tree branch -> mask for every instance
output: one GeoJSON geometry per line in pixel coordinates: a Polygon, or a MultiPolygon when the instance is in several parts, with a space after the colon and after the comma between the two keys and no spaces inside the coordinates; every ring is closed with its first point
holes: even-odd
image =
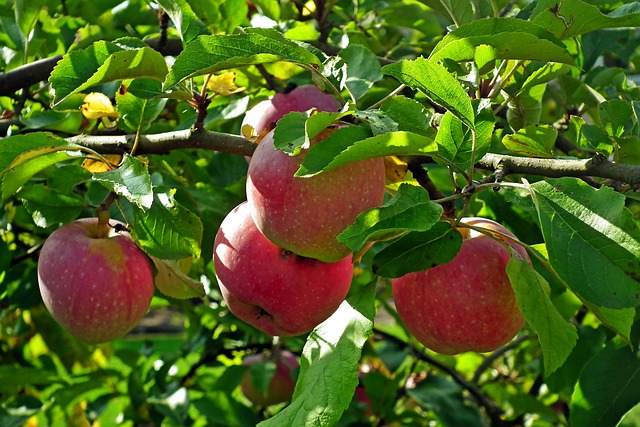
{"type": "Polygon", "coordinates": [[[482,168],[500,171],[503,176],[511,174],[523,174],[536,175],[554,178],[571,176],[580,178],[587,177],[599,177],[629,184],[634,189],[640,188],[640,166],[612,163],[603,156],[597,156],[587,159],[546,159],[510,156],[488,153],[476,164],[482,168]]]}
{"type": "MultiPolygon", "coordinates": [[[[242,155],[251,155],[256,146],[241,136],[203,130],[194,130],[190,129],[159,134],[140,135],[136,154],[164,154],[177,149],[200,149],[225,152],[242,155]]],[[[90,148],[101,154],[115,154],[131,151],[136,135],[101,136],[87,135],[83,134],[65,139],[69,142],[90,148]]]]}
{"type": "Polygon", "coordinates": [[[48,79],[51,72],[57,63],[62,58],[62,54],[56,56],[35,61],[19,67],[8,72],[0,73],[0,96],[10,96],[20,89],[28,87],[34,84],[48,79]]]}
{"type": "MultiPolygon", "coordinates": [[[[495,171],[500,178],[510,174],[527,174],[555,178],[568,176],[581,178],[594,177],[604,178],[628,184],[634,189],[640,188],[640,166],[612,163],[602,156],[598,156],[588,159],[547,159],[520,157],[488,153],[477,162],[478,167],[495,171]]],[[[241,155],[251,155],[256,145],[238,135],[202,130],[184,130],[159,134],[141,135],[137,154],[164,154],[177,149],[201,149],[226,152],[241,155]]],[[[131,135],[108,136],[78,135],[67,139],[67,141],[90,148],[102,154],[110,154],[127,152],[131,150],[135,136],[131,135]]]]}

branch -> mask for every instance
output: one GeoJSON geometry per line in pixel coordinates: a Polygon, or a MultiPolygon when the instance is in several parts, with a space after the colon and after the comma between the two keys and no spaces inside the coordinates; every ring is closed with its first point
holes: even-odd
{"type": "MultiPolygon", "coordinates": [[[[640,188],[640,166],[612,163],[602,156],[598,156],[588,159],[547,159],[520,157],[488,153],[477,162],[478,167],[496,171],[496,176],[502,177],[511,174],[523,174],[536,175],[554,178],[571,176],[581,178],[595,177],[604,178],[631,185],[634,190],[640,188]]],[[[201,149],[226,152],[241,155],[251,155],[256,146],[241,136],[237,135],[203,130],[183,130],[159,134],[141,135],[137,154],[164,154],[177,149],[201,149]]],[[[67,139],[67,141],[90,148],[101,154],[111,154],[131,151],[135,135],[108,136],[78,135],[67,139]]]]}
{"type": "Polygon", "coordinates": [[[62,55],[56,56],[35,61],[19,67],[9,72],[0,73],[0,96],[10,96],[20,89],[28,87],[34,84],[48,79],[51,72],[59,60],[62,59],[62,55]]]}
{"type": "Polygon", "coordinates": [[[580,178],[593,177],[605,178],[624,183],[630,184],[633,189],[640,189],[640,166],[614,163],[601,156],[597,156],[587,159],[546,159],[510,156],[489,153],[479,160],[477,165],[482,168],[500,171],[503,176],[511,174],[521,174],[536,175],[554,178],[571,176],[580,178]]]}
{"type": "Polygon", "coordinates": [[[415,346],[393,335],[376,328],[374,328],[374,333],[383,338],[408,348],[421,360],[435,367],[449,375],[456,383],[469,392],[476,402],[485,409],[494,426],[504,425],[502,418],[503,413],[501,408],[494,403],[477,385],[467,380],[460,372],[426,353],[415,346]]]}
{"type": "MultiPolygon", "coordinates": [[[[140,135],[137,148],[136,154],[164,154],[177,149],[202,149],[214,151],[219,151],[242,155],[251,155],[256,146],[241,136],[203,130],[194,130],[190,129],[158,134],[140,135]]],[[[84,135],[84,134],[65,139],[69,142],[90,148],[101,154],[116,154],[131,151],[135,140],[135,135],[102,136],[84,135]]]]}

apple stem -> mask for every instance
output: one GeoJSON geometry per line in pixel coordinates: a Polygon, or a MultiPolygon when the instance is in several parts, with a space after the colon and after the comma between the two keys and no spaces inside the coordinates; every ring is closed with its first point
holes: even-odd
{"type": "Polygon", "coordinates": [[[283,343],[279,336],[274,336],[272,342],[271,356],[275,362],[278,359],[279,355],[282,350],[282,347],[283,343]]]}
{"type": "Polygon", "coordinates": [[[110,192],[103,202],[96,208],[96,214],[98,218],[98,223],[97,238],[106,238],[109,233],[109,226],[110,214],[109,209],[118,196],[114,193],[110,192]]]}

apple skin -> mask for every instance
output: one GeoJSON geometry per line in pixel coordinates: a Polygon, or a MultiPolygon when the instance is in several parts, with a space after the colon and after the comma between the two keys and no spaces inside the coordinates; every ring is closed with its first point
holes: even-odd
{"type": "MultiPolygon", "coordinates": [[[[492,351],[507,343],[520,331],[524,322],[508,277],[505,270],[511,254],[501,243],[477,231],[460,228],[464,239],[459,253],[449,262],[423,271],[411,273],[392,280],[393,297],[399,316],[411,334],[426,347],[440,354],[451,355],[467,351],[486,352],[492,351]]],[[[515,237],[510,231],[492,220],[481,218],[463,218],[462,223],[484,228],[515,237]]],[[[510,242],[506,242],[528,261],[528,256],[524,247],[510,242]]]]}
{"type": "MultiPolygon", "coordinates": [[[[149,259],[134,243],[126,232],[117,232],[106,224],[99,226],[97,218],[83,218],[64,225],[52,233],[44,243],[38,260],[38,280],[43,302],[55,320],[77,339],[91,344],[102,343],[121,337],[130,331],[147,312],[154,292],[153,270],[149,259]]],[[[120,222],[111,220],[111,226],[120,222]]]]}
{"type": "Polygon", "coordinates": [[[315,107],[318,111],[337,112],[340,108],[340,103],[331,95],[323,92],[313,85],[303,85],[297,87],[291,91],[286,93],[279,93],[268,99],[261,101],[249,110],[247,112],[242,122],[242,126],[249,125],[253,127],[257,135],[265,134],[274,128],[277,121],[290,112],[304,112],[315,107]]]}
{"type": "MultiPolygon", "coordinates": [[[[273,243],[297,254],[327,262],[335,262],[349,255],[352,250],[336,240],[337,236],[356,220],[357,215],[368,209],[380,206],[384,199],[386,176],[383,158],[366,159],[350,163],[308,178],[293,177],[309,150],[303,150],[299,156],[291,156],[274,148],[273,131],[264,137],[254,153],[248,168],[246,190],[252,216],[259,230],[273,243]]],[[[329,129],[311,141],[311,145],[322,143],[333,130],[329,129]]]]}
{"type": "Polygon", "coordinates": [[[295,355],[286,350],[279,350],[276,355],[270,355],[265,353],[261,353],[247,356],[243,360],[243,365],[249,366],[259,363],[263,363],[272,360],[276,363],[276,370],[274,375],[269,383],[265,394],[261,393],[252,382],[250,372],[246,373],[241,384],[241,390],[244,396],[256,406],[265,407],[276,404],[290,401],[293,395],[295,387],[299,364],[295,355]]]}
{"type": "Polygon", "coordinates": [[[350,256],[334,263],[326,263],[313,259],[299,256],[275,245],[263,236],[256,227],[251,217],[248,204],[244,202],[229,213],[220,226],[214,242],[214,267],[223,298],[234,315],[247,323],[268,334],[276,336],[294,336],[306,333],[325,320],[335,311],[347,295],[351,282],[353,270],[350,256]]]}

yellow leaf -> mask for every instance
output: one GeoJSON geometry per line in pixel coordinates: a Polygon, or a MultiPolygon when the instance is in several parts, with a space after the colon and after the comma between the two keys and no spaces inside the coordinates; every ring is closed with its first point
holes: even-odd
{"type": "Polygon", "coordinates": [[[109,98],[104,94],[97,92],[93,92],[84,97],[84,103],[81,107],[82,113],[87,119],[114,118],[118,118],[118,114],[115,110],[109,98]]]}
{"type": "Polygon", "coordinates": [[[405,177],[407,169],[407,164],[395,156],[385,156],[384,160],[386,175],[390,182],[397,182],[402,181],[405,177]]]}
{"type": "Polygon", "coordinates": [[[90,172],[95,174],[109,171],[117,167],[120,163],[122,159],[122,155],[118,154],[109,154],[101,156],[109,162],[109,165],[105,164],[102,160],[93,158],[88,158],[84,160],[82,166],[90,172]]]}
{"type": "Polygon", "coordinates": [[[243,91],[246,88],[242,87],[238,88],[235,83],[235,80],[237,76],[236,72],[227,72],[220,75],[210,75],[209,80],[206,88],[223,96],[226,96],[243,91]]]}

